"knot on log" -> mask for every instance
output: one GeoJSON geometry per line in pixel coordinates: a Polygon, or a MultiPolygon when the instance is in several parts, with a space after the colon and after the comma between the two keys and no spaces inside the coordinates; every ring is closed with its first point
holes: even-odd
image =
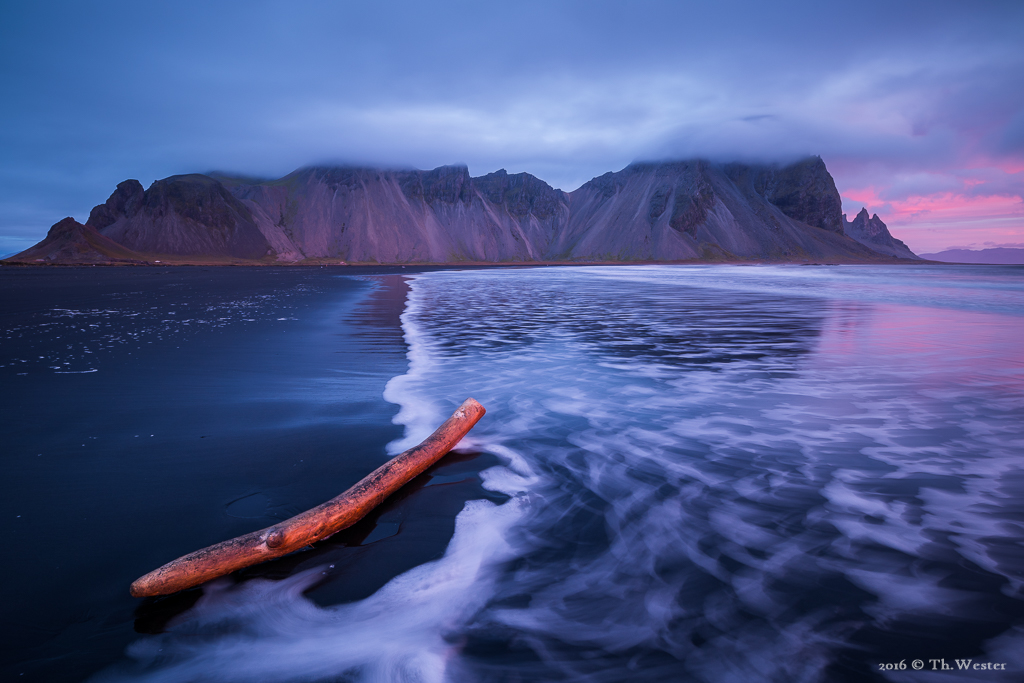
{"type": "Polygon", "coordinates": [[[280,529],[274,529],[267,535],[265,543],[269,548],[277,548],[282,546],[286,539],[286,534],[284,530],[280,529]]]}

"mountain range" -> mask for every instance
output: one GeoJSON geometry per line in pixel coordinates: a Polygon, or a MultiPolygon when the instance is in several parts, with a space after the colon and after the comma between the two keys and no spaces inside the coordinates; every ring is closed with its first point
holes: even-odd
{"type": "Polygon", "coordinates": [[[703,160],[635,163],[618,172],[605,173],[568,194],[527,173],[509,174],[503,170],[472,178],[466,166],[445,166],[430,171],[352,167],[307,167],[276,180],[258,180],[213,173],[170,176],[145,188],[136,180],[125,180],[82,224],[69,217],[57,222],[40,243],[3,261],[8,264],[163,263],[333,263],[366,264],[741,261],[810,262],[817,261],[880,262],[917,258],[902,242],[892,237],[882,220],[863,210],[850,222],[841,211],[840,195],[820,156],[785,165],[714,163],[703,160]]]}
{"type": "Polygon", "coordinates": [[[962,249],[949,249],[936,253],[922,254],[921,258],[937,261],[967,264],[991,264],[1014,265],[1024,265],[1024,248],[996,247],[978,250],[962,249]]]}

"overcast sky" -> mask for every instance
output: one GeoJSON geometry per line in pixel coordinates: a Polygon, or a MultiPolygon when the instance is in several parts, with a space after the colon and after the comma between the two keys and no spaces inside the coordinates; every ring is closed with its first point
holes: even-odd
{"type": "Polygon", "coordinates": [[[18,251],[41,239],[50,225],[68,214],[82,221],[126,177],[148,183],[173,174],[219,170],[273,178],[313,163],[359,163],[427,168],[465,162],[474,176],[496,170],[527,171],[568,192],[603,172],[620,169],[634,160],[685,157],[777,161],[818,153],[832,172],[849,213],[866,206],[918,253],[956,246],[1024,245],[1024,1],[1005,2],[870,2],[642,2],[300,2],[5,2],[0,9],[0,254],[18,251]]]}

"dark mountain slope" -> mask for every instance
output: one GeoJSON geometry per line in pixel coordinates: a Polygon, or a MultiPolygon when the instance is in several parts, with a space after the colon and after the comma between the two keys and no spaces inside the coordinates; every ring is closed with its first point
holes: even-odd
{"type": "Polygon", "coordinates": [[[3,262],[22,264],[55,263],[64,264],[133,263],[144,261],[144,257],[128,249],[86,225],[82,225],[69,216],[53,225],[44,239],[33,247],[7,259],[3,262]]]}
{"type": "Polygon", "coordinates": [[[273,249],[257,225],[249,209],[216,180],[204,175],[193,174],[172,177],[154,182],[144,193],[141,184],[133,180],[121,183],[105,204],[94,207],[87,224],[109,238],[135,251],[182,256],[213,256],[258,259],[273,254],[273,249]]]}
{"type": "Polygon", "coordinates": [[[703,161],[634,164],[617,173],[608,173],[587,183],[571,194],[570,220],[554,249],[556,255],[566,259],[667,260],[722,257],[765,260],[790,260],[835,258],[873,260],[880,255],[843,236],[839,195],[822,162],[817,158],[784,168],[735,164],[718,165],[703,161]]]}
{"type": "Polygon", "coordinates": [[[280,256],[289,260],[304,258],[335,258],[355,262],[390,262],[527,261],[540,259],[568,211],[566,195],[529,174],[508,175],[504,170],[478,178],[471,178],[465,166],[450,166],[427,171],[350,168],[308,168],[296,172],[279,181],[256,184],[225,181],[233,194],[249,208],[261,230],[280,256]]]}
{"type": "Polygon", "coordinates": [[[741,188],[748,188],[768,202],[777,207],[791,219],[838,234],[843,234],[843,222],[841,210],[841,198],[832,178],[820,157],[812,157],[784,167],[758,165],[728,164],[723,167],[724,174],[741,188]]]}

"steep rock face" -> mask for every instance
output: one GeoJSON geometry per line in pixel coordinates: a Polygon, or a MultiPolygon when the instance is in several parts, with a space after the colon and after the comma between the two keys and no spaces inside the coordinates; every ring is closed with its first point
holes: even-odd
{"type": "Polygon", "coordinates": [[[35,264],[39,263],[82,264],[121,262],[140,262],[142,257],[99,233],[91,227],[79,223],[70,216],[53,225],[44,239],[33,247],[5,260],[5,263],[16,263],[35,264]]]}
{"type": "Polygon", "coordinates": [[[588,182],[570,194],[570,213],[568,222],[552,246],[552,257],[570,260],[679,260],[700,257],[700,245],[694,238],[697,228],[704,223],[714,203],[703,162],[681,162],[672,164],[634,164],[617,173],[607,173],[588,182]]]}
{"type": "Polygon", "coordinates": [[[900,258],[919,259],[902,241],[892,237],[886,226],[876,214],[870,217],[866,208],[862,208],[852,222],[848,222],[844,213],[842,217],[846,234],[853,239],[877,252],[900,258]]]}
{"type": "Polygon", "coordinates": [[[556,216],[564,207],[566,200],[566,193],[553,188],[543,181],[527,173],[510,175],[502,168],[501,170],[472,179],[473,184],[487,201],[494,205],[504,207],[511,216],[520,219],[532,214],[539,220],[546,220],[556,216]]]}
{"type": "Polygon", "coordinates": [[[93,209],[88,224],[107,237],[135,251],[186,256],[214,256],[259,259],[273,253],[273,249],[258,227],[249,209],[216,180],[205,175],[193,174],[172,177],[154,182],[149,189],[140,194],[141,185],[134,181],[122,182],[106,203],[93,209]]]}
{"type": "Polygon", "coordinates": [[[281,180],[258,184],[226,181],[231,192],[249,208],[257,224],[282,259],[333,258],[355,262],[390,262],[527,261],[542,258],[544,250],[567,213],[567,196],[528,174],[508,175],[504,170],[478,178],[471,178],[465,166],[449,166],[427,171],[350,168],[304,168],[281,180]]]}
{"type": "Polygon", "coordinates": [[[843,221],[841,209],[841,197],[821,157],[812,157],[781,168],[759,165],[728,164],[723,169],[727,177],[741,187],[748,187],[755,193],[779,209],[791,219],[838,234],[843,234],[843,221]]]}
{"type": "Polygon", "coordinates": [[[86,225],[96,230],[101,230],[116,222],[122,217],[135,215],[143,203],[145,192],[140,182],[134,179],[129,179],[117,185],[116,189],[104,204],[98,205],[92,209],[86,225]]]}
{"type": "Polygon", "coordinates": [[[567,227],[561,233],[553,251],[558,258],[590,260],[681,260],[694,258],[813,259],[836,257],[871,260],[875,254],[843,236],[838,192],[819,158],[782,168],[735,164],[719,165],[704,161],[634,164],[617,173],[609,173],[588,182],[570,195],[570,217],[567,227]]]}

